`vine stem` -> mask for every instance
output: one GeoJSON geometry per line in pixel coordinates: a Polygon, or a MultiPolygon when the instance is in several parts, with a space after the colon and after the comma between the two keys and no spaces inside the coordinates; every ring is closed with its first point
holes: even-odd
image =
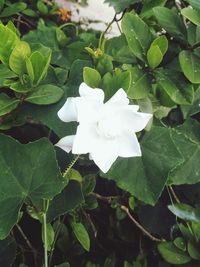
{"type": "Polygon", "coordinates": [[[78,160],[80,155],[77,155],[71,162],[68,166],[66,170],[64,171],[63,176],[64,177],[65,177],[74,165],[77,161],[78,160]]]}
{"type": "MultiPolygon", "coordinates": [[[[60,226],[64,221],[65,219],[65,214],[60,222],[60,225],[59,224],[57,228],[56,228],[54,241],[51,248],[50,253],[49,259],[48,263],[49,261],[49,267],[50,265],[52,260],[53,254],[54,249],[55,245],[56,242],[61,228],[60,226]]],[[[77,161],[78,160],[80,155],[77,155],[71,162],[68,166],[66,170],[63,173],[63,177],[66,177],[69,172],[74,165],[77,161]]],[[[60,221],[60,216],[59,219],[60,221]]]]}
{"type": "Polygon", "coordinates": [[[48,247],[47,240],[47,224],[46,215],[49,205],[49,200],[43,200],[44,210],[42,218],[43,218],[43,235],[44,251],[44,267],[48,267],[48,250],[47,245],[48,247]]]}

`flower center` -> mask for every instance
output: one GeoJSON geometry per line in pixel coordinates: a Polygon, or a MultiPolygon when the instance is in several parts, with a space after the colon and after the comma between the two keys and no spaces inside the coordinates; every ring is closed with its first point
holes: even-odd
{"type": "Polygon", "coordinates": [[[117,132],[113,124],[112,125],[112,121],[106,118],[104,118],[100,119],[97,123],[96,128],[98,135],[102,136],[108,139],[112,139],[116,137],[118,133],[117,132]]]}

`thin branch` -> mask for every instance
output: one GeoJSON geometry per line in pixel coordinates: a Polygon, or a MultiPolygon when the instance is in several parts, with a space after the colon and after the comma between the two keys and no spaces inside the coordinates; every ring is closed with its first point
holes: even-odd
{"type": "MultiPolygon", "coordinates": [[[[177,0],[175,0],[175,4],[180,13],[181,13],[182,8],[181,3],[181,1],[177,0]]],[[[187,19],[183,16],[182,15],[183,21],[183,22],[186,28],[188,27],[186,20],[187,19]]]]}
{"type": "Polygon", "coordinates": [[[88,214],[83,208],[82,211],[85,217],[89,223],[93,231],[94,236],[96,239],[98,231],[97,230],[91,218],[90,214],[88,214]]]}
{"type": "Polygon", "coordinates": [[[131,214],[129,210],[126,206],[122,205],[118,206],[122,209],[120,210],[123,210],[134,224],[147,236],[153,241],[158,242],[164,242],[165,240],[166,239],[161,239],[156,237],[151,234],[136,220],[131,214]]]}
{"type": "MultiPolygon", "coordinates": [[[[160,239],[154,236],[145,229],[131,214],[129,210],[126,206],[122,205],[118,205],[119,208],[124,211],[132,222],[147,236],[153,241],[158,242],[163,242],[166,240],[164,239],[160,239]]],[[[92,195],[96,196],[96,198],[97,198],[110,204],[111,204],[113,199],[118,197],[116,196],[103,196],[93,192],[92,195]]]]}
{"type": "Polygon", "coordinates": [[[179,203],[181,202],[175,192],[173,188],[171,187],[173,186],[169,186],[169,189],[173,196],[176,202],[179,203]]]}
{"type": "Polygon", "coordinates": [[[33,253],[34,261],[35,262],[35,266],[37,266],[37,251],[32,245],[28,238],[23,231],[21,227],[17,224],[16,225],[16,226],[18,230],[24,239],[27,245],[33,253]]]}

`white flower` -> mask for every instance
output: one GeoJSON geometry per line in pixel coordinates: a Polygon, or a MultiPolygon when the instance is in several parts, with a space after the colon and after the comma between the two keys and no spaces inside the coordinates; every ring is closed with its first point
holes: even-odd
{"type": "Polygon", "coordinates": [[[145,128],[147,124],[153,115],[144,113],[138,112],[139,106],[135,105],[129,105],[129,101],[125,92],[123,89],[120,89],[104,104],[104,90],[91,88],[84,83],[82,83],[79,88],[80,97],[70,97],[58,112],[58,115],[61,120],[65,122],[76,121],[79,123],[76,134],[62,138],[56,145],[57,146],[69,153],[72,149],[72,154],[84,154],[89,153],[90,159],[93,159],[97,166],[105,173],[109,170],[114,161],[119,157],[132,157],[141,156],[141,149],[135,133],[140,131],[145,128]]]}

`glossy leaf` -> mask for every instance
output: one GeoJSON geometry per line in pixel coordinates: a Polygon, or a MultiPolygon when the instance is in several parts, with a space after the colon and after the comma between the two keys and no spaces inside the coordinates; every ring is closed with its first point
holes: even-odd
{"type": "Polygon", "coordinates": [[[193,53],[189,51],[181,51],[179,55],[179,60],[181,68],[184,74],[191,83],[199,84],[200,82],[200,58],[193,53]]]}
{"type": "Polygon", "coordinates": [[[136,66],[134,67],[129,69],[129,70],[131,73],[131,84],[127,92],[128,97],[132,99],[139,99],[147,97],[150,87],[151,87],[150,84],[147,74],[141,69],[136,66]]]}
{"type": "Polygon", "coordinates": [[[26,72],[26,58],[31,55],[31,50],[29,44],[23,41],[21,41],[16,45],[11,54],[9,60],[9,65],[11,69],[14,72],[20,76],[26,72]]]}
{"type": "Polygon", "coordinates": [[[149,48],[152,41],[152,35],[149,28],[145,23],[138,15],[131,13],[126,13],[123,18],[122,23],[122,29],[124,34],[125,34],[129,47],[135,56],[139,58],[140,60],[145,61],[146,59],[146,55],[148,48],[149,48]]]}
{"type": "Polygon", "coordinates": [[[99,72],[96,70],[92,68],[86,67],[85,67],[83,71],[83,79],[85,83],[89,86],[93,88],[98,88],[101,80],[101,76],[99,72]]]}
{"type": "Polygon", "coordinates": [[[20,102],[20,100],[19,99],[11,98],[5,94],[4,93],[0,93],[0,116],[4,115],[11,112],[13,110],[17,107],[20,102]]]}
{"type": "Polygon", "coordinates": [[[27,5],[25,2],[17,2],[19,3],[15,3],[8,6],[4,8],[2,12],[0,14],[0,18],[11,16],[22,11],[26,9],[27,5]]]}
{"type": "Polygon", "coordinates": [[[196,222],[200,222],[200,212],[199,210],[194,208],[187,204],[179,203],[175,203],[177,204],[169,205],[168,207],[171,212],[176,216],[181,219],[186,220],[184,221],[196,222]]]}
{"type": "Polygon", "coordinates": [[[195,0],[186,0],[192,7],[198,10],[200,10],[200,2],[195,0]]]}
{"type": "Polygon", "coordinates": [[[47,73],[48,68],[50,63],[51,57],[51,50],[47,48],[46,47],[46,51],[47,55],[40,54],[42,53],[38,51],[33,52],[30,57],[29,56],[26,60],[26,65],[28,74],[34,86],[37,86],[45,77],[47,73]]]}
{"type": "Polygon", "coordinates": [[[9,59],[10,55],[12,52],[17,43],[20,41],[18,36],[11,30],[6,26],[5,26],[2,24],[0,24],[0,34],[1,38],[0,47],[0,59],[4,64],[8,64],[9,63],[9,59]]]}
{"type": "Polygon", "coordinates": [[[161,243],[158,245],[158,249],[163,258],[168,262],[172,264],[185,264],[191,261],[191,259],[189,255],[185,252],[179,249],[171,242],[163,242],[165,243],[161,243]]]}
{"type": "Polygon", "coordinates": [[[186,29],[180,17],[173,11],[168,8],[164,7],[154,7],[153,10],[155,16],[160,26],[166,30],[170,35],[182,41],[186,41],[186,29]]]}
{"type": "Polygon", "coordinates": [[[114,69],[116,70],[112,73],[114,74],[108,73],[107,73],[103,76],[101,84],[101,88],[104,90],[105,94],[105,98],[108,99],[112,97],[117,91],[118,89],[122,88],[126,91],[128,91],[131,85],[131,73],[129,70],[123,71],[122,71],[119,69],[114,69]]]}
{"type": "Polygon", "coordinates": [[[152,46],[151,46],[147,53],[147,58],[149,66],[153,69],[157,67],[161,63],[163,59],[163,55],[159,47],[160,46],[154,45],[152,46]]]}
{"type": "Polygon", "coordinates": [[[165,70],[166,71],[158,71],[156,74],[157,82],[160,87],[161,87],[174,103],[179,104],[183,104],[188,105],[193,103],[194,97],[194,90],[193,85],[188,82],[184,78],[184,76],[177,72],[165,70]]]}
{"type": "Polygon", "coordinates": [[[88,251],[90,250],[90,239],[87,231],[85,227],[82,223],[79,223],[72,221],[71,224],[72,229],[77,239],[85,250],[88,251]]]}
{"type": "Polygon", "coordinates": [[[185,7],[187,8],[183,8],[181,11],[181,14],[193,23],[198,26],[200,26],[200,11],[195,10],[190,8],[191,7],[185,7]]]}
{"type": "Polygon", "coordinates": [[[46,105],[55,103],[59,101],[63,95],[64,93],[62,89],[61,88],[54,85],[48,84],[44,85],[41,85],[34,89],[34,91],[28,94],[26,98],[26,101],[34,104],[41,105],[46,105]]]}

